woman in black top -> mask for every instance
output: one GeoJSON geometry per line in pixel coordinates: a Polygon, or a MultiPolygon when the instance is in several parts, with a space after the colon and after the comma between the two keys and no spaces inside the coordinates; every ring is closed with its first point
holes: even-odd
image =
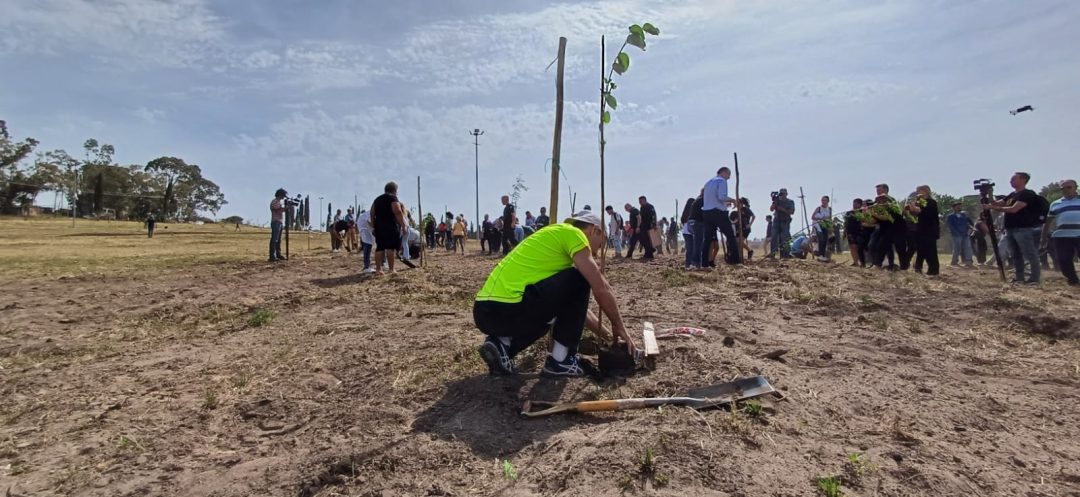
{"type": "Polygon", "coordinates": [[[388,182],[384,189],[384,193],[375,199],[371,208],[371,221],[376,243],[376,274],[381,274],[384,260],[386,261],[390,272],[394,272],[397,251],[401,249],[402,243],[403,227],[401,207],[396,196],[397,186],[395,182],[388,182]]]}
{"type": "Polygon", "coordinates": [[[927,276],[939,275],[939,261],[937,251],[937,241],[940,236],[940,219],[936,201],[932,198],[929,186],[923,185],[916,188],[917,197],[908,204],[909,211],[918,216],[915,231],[916,258],[914,266],[916,272],[921,272],[924,260],[927,264],[927,276]]]}

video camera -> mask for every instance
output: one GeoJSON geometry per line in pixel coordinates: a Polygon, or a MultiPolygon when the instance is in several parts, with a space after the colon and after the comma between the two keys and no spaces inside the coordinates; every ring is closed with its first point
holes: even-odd
{"type": "Polygon", "coordinates": [[[978,191],[980,195],[980,202],[984,204],[989,204],[993,196],[993,189],[995,185],[990,179],[983,178],[972,181],[974,190],[978,191]]]}
{"type": "Polygon", "coordinates": [[[287,207],[296,207],[302,205],[303,201],[302,197],[299,193],[295,199],[286,197],[284,200],[287,207]]]}
{"type": "Polygon", "coordinates": [[[779,193],[778,191],[774,191],[770,193],[771,200],[774,204],[775,203],[779,200],[779,193]]]}

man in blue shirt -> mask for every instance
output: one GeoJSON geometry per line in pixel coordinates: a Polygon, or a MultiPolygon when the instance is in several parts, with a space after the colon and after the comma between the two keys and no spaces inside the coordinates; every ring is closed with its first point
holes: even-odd
{"type": "Polygon", "coordinates": [[[952,206],[953,212],[947,216],[946,222],[952,241],[952,257],[951,266],[959,266],[958,261],[962,259],[964,266],[968,268],[974,268],[972,257],[972,247],[970,242],[969,233],[973,226],[973,222],[962,209],[962,204],[956,201],[952,206]]]}
{"type": "Polygon", "coordinates": [[[728,206],[734,204],[735,200],[728,195],[728,180],[730,176],[730,169],[722,166],[717,172],[717,176],[709,180],[704,187],[702,212],[703,216],[703,243],[701,249],[701,267],[716,265],[709,258],[711,251],[712,241],[717,240],[715,230],[719,229],[726,239],[726,263],[731,264],[737,264],[741,262],[741,256],[739,246],[728,213],[728,206]]]}
{"type": "MultiPolygon", "coordinates": [[[[1077,275],[1074,265],[1074,259],[1080,252],[1080,198],[1077,194],[1077,181],[1072,179],[1063,181],[1061,186],[1064,196],[1051,204],[1048,215],[1055,221],[1056,227],[1051,236],[1057,266],[1065,277],[1071,286],[1080,286],[1080,280],[1077,275]]],[[[1050,223],[1048,222],[1043,225],[1042,238],[1046,242],[1050,223]]]]}

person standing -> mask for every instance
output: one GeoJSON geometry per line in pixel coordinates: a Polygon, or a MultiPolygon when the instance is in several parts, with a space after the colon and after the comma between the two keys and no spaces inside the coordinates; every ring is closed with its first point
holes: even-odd
{"type": "Polygon", "coordinates": [[[624,224],[622,216],[615,211],[611,205],[605,207],[606,212],[609,216],[609,221],[608,238],[615,252],[615,258],[622,258],[624,224]]]}
{"type": "Polygon", "coordinates": [[[454,224],[452,234],[454,242],[454,252],[456,253],[459,247],[463,256],[465,253],[465,247],[464,242],[466,230],[466,225],[463,217],[459,215],[455,223],[454,224]]]}
{"type": "Polygon", "coordinates": [[[590,211],[579,211],[563,223],[552,225],[539,231],[525,240],[493,269],[476,295],[473,308],[474,323],[486,338],[478,351],[493,375],[509,375],[517,373],[513,358],[550,331],[552,338],[552,349],[543,366],[542,375],[557,377],[584,377],[589,369],[577,352],[583,329],[587,328],[609,343],[617,343],[621,339],[631,357],[635,356],[636,349],[624,326],[610,285],[600,271],[594,258],[596,253],[605,242],[600,216],[590,211]],[[588,308],[590,291],[611,323],[610,330],[601,326],[598,318],[588,308]]]}
{"type": "Polygon", "coordinates": [[[987,236],[989,232],[986,224],[984,220],[980,218],[975,224],[971,231],[970,238],[971,247],[974,254],[975,261],[981,266],[987,265],[987,255],[988,249],[987,236]]]}
{"type": "Polygon", "coordinates": [[[278,189],[275,193],[275,198],[270,202],[271,218],[271,237],[269,247],[269,262],[285,260],[281,253],[281,236],[283,229],[285,208],[286,208],[284,199],[287,195],[286,189],[278,189]]]}
{"type": "Polygon", "coordinates": [[[1038,207],[1040,201],[1034,191],[1026,188],[1031,176],[1024,172],[1016,172],[1010,179],[1010,184],[1015,190],[1004,199],[982,206],[986,209],[1004,212],[1004,225],[1008,242],[1012,257],[1015,274],[1013,283],[1039,284],[1041,278],[1041,266],[1038,256],[1038,249],[1033,228],[1039,224],[1040,213],[1038,207]],[[1025,280],[1025,264],[1030,264],[1030,277],[1025,280]]]}
{"type": "Polygon", "coordinates": [[[504,207],[502,218],[502,231],[501,235],[502,241],[502,255],[507,255],[513,247],[515,238],[514,227],[516,218],[514,205],[510,203],[510,197],[504,194],[501,198],[501,202],[504,207]]]}
{"type": "MultiPolygon", "coordinates": [[[[946,224],[952,239],[952,253],[951,266],[956,267],[962,261],[965,267],[970,268],[974,267],[972,260],[972,247],[968,235],[973,226],[973,222],[962,209],[962,202],[954,202],[952,206],[952,213],[946,217],[946,224]]],[[[984,243],[984,255],[985,253],[985,241],[984,243]]]]}
{"type": "Polygon", "coordinates": [[[870,238],[869,243],[873,267],[882,268],[886,258],[889,262],[888,270],[896,270],[893,251],[896,228],[895,223],[902,222],[900,210],[896,208],[896,201],[888,195],[889,189],[887,184],[880,184],[875,187],[877,195],[875,202],[868,209],[875,222],[875,226],[870,238]]]}
{"type": "Polygon", "coordinates": [[[156,220],[153,214],[154,213],[150,213],[146,220],[146,225],[148,236],[148,238],[152,238],[155,230],[156,224],[156,220]]]}
{"type": "Polygon", "coordinates": [[[814,222],[814,228],[817,235],[817,256],[819,261],[825,262],[829,262],[829,238],[831,233],[832,217],[832,210],[830,204],[830,198],[824,195],[821,199],[821,203],[813,212],[811,218],[814,222]]]}
{"type": "MultiPolygon", "coordinates": [[[[932,198],[930,187],[926,185],[921,185],[916,188],[916,198],[912,200],[908,207],[911,212],[917,216],[916,231],[916,248],[915,271],[922,273],[922,262],[926,262],[927,267],[926,276],[935,276],[939,274],[939,261],[937,251],[937,242],[940,237],[940,218],[936,200],[932,198]]],[[[965,241],[967,237],[962,237],[965,241]]]]}
{"type": "Polygon", "coordinates": [[[632,259],[633,254],[638,242],[638,229],[640,221],[640,211],[627,202],[624,206],[624,208],[628,213],[628,224],[629,228],[626,231],[628,241],[627,258],[632,259]]]}
{"type": "Polygon", "coordinates": [[[397,254],[402,245],[402,238],[408,234],[402,206],[397,197],[397,184],[392,181],[385,184],[384,193],[375,199],[370,210],[371,222],[373,227],[376,244],[375,251],[375,275],[381,275],[383,271],[383,262],[387,263],[389,272],[394,273],[397,254]]]}
{"type": "Polygon", "coordinates": [[[707,262],[713,266],[710,255],[713,240],[717,240],[716,230],[719,229],[725,238],[727,255],[725,261],[729,264],[737,264],[741,262],[741,257],[738,244],[728,213],[728,206],[734,205],[735,200],[728,195],[728,180],[730,176],[730,168],[722,167],[717,170],[717,175],[705,183],[703,193],[703,203],[702,210],[703,214],[704,236],[702,240],[701,257],[703,267],[707,262]]]}
{"type": "Polygon", "coordinates": [[[371,266],[371,252],[376,242],[371,221],[370,210],[363,210],[357,220],[362,253],[363,253],[363,262],[364,268],[362,272],[366,274],[374,273],[375,271],[371,266]]]}
{"type": "Polygon", "coordinates": [[[655,249],[652,238],[652,234],[657,227],[657,214],[655,208],[649,203],[644,195],[639,197],[640,212],[640,216],[637,234],[644,252],[642,261],[647,262],[654,259],[655,249]]]}
{"type": "Polygon", "coordinates": [[[736,237],[741,248],[747,250],[747,260],[752,260],[753,255],[753,251],[748,242],[751,232],[752,224],[756,221],[756,217],[750,208],[750,204],[747,198],[743,197],[739,199],[740,205],[739,209],[730,211],[730,217],[736,237]],[[741,212],[741,219],[738,218],[741,212]]]}
{"type": "Polygon", "coordinates": [[[863,209],[864,203],[862,199],[856,197],[852,204],[852,210],[846,213],[844,217],[844,227],[845,235],[847,239],[852,262],[851,266],[865,267],[866,263],[866,248],[862,242],[863,227],[858,214],[863,209]]]}
{"type": "Polygon", "coordinates": [[[1068,179],[1061,182],[1063,197],[1055,201],[1050,205],[1047,221],[1044,225],[1041,237],[1045,243],[1049,230],[1050,221],[1053,220],[1056,226],[1049,239],[1053,247],[1052,251],[1055,256],[1055,264],[1071,286],[1080,286],[1080,280],[1077,275],[1074,264],[1074,260],[1080,253],[1080,197],[1077,193],[1077,180],[1068,179]]]}
{"type": "Polygon", "coordinates": [[[770,256],[774,256],[778,254],[781,259],[791,258],[789,242],[791,238],[790,230],[792,217],[795,212],[795,204],[793,200],[788,198],[788,192],[786,188],[780,188],[770,207],[770,212],[774,212],[773,225],[773,230],[771,234],[771,239],[770,256]]]}
{"type": "Polygon", "coordinates": [[[765,252],[765,257],[768,258],[773,256],[771,244],[772,235],[773,231],[773,215],[766,215],[766,226],[765,237],[763,241],[763,249],[765,252]]]}
{"type": "Polygon", "coordinates": [[[429,250],[434,249],[436,241],[435,236],[435,222],[434,217],[429,213],[424,219],[424,223],[425,241],[429,250]]]}

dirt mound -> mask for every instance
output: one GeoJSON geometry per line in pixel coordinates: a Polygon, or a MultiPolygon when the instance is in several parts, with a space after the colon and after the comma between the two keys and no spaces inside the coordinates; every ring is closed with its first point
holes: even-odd
{"type": "Polygon", "coordinates": [[[1079,343],[1070,317],[1080,310],[1052,281],[1041,288],[1004,288],[991,284],[997,273],[948,270],[937,280],[802,261],[777,261],[687,274],[675,260],[613,261],[607,271],[629,328],[638,336],[646,319],[661,329],[686,325],[706,329],[706,336],[663,340],[657,366],[623,381],[551,380],[536,375],[547,353],[543,341],[514,360],[522,375],[489,378],[476,350],[482,338],[471,322],[471,299],[497,258],[431,253],[427,268],[376,278],[360,277],[358,257],[321,253],[275,265],[251,262],[198,265],[114,278],[16,279],[5,282],[7,295],[19,295],[18,305],[0,305],[0,485],[14,495],[320,496],[343,495],[816,495],[823,486],[839,485],[847,495],[1071,495],[1077,478],[1072,462],[1080,459],[1079,343]],[[524,400],[556,402],[680,395],[692,388],[757,374],[765,375],[782,394],[724,409],[696,411],[678,407],[529,419],[518,416],[524,400]],[[1023,309],[1027,317],[1003,318],[1001,308],[1023,309]]]}

